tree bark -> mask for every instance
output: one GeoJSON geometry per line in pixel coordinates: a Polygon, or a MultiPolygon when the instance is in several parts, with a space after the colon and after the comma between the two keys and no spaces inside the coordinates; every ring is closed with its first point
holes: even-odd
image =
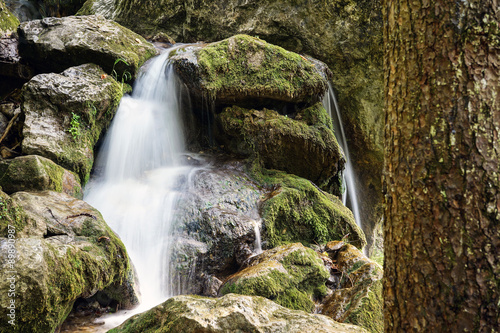
{"type": "Polygon", "coordinates": [[[500,0],[413,0],[383,0],[385,53],[384,68],[386,110],[384,180],[385,251],[384,286],[386,332],[500,332],[500,147],[499,135],[500,125],[500,0]]]}

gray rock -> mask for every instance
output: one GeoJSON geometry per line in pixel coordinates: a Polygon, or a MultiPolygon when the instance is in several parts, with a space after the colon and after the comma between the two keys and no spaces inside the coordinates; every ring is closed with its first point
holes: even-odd
{"type": "Polygon", "coordinates": [[[230,294],[220,298],[206,298],[194,296],[177,296],[172,298],[160,305],[142,314],[134,316],[118,327],[108,332],[113,333],[126,333],[152,331],[159,331],[167,333],[181,332],[186,333],[215,333],[238,332],[273,333],[283,332],[296,333],[310,332],[327,333],[367,332],[362,328],[352,325],[338,323],[325,316],[284,308],[271,301],[261,297],[230,294]]]}
{"type": "Polygon", "coordinates": [[[98,64],[109,74],[115,74],[119,80],[127,81],[135,77],[138,69],[146,60],[158,53],[153,45],[140,36],[112,21],[107,20],[101,16],[78,16],[80,17],[48,18],[24,22],[19,27],[19,52],[22,58],[31,63],[41,72],[60,72],[69,67],[92,62],[98,64]]]}
{"type": "MultiPolygon", "coordinates": [[[[99,212],[84,202],[62,193],[46,191],[37,193],[19,192],[12,196],[12,200],[1,191],[0,195],[6,220],[0,239],[0,260],[2,267],[0,271],[0,315],[6,319],[11,298],[8,292],[13,282],[15,289],[15,305],[16,309],[15,326],[8,324],[6,320],[0,321],[0,331],[19,332],[53,332],[65,319],[77,298],[88,298],[100,291],[106,292],[107,287],[112,291],[121,287],[130,290],[134,284],[131,265],[122,242],[106,224],[99,212]]],[[[120,295],[111,294],[122,307],[129,307],[138,302],[136,293],[125,293],[120,295]]]]}
{"type": "Polygon", "coordinates": [[[225,277],[235,272],[245,259],[249,257],[254,252],[255,227],[261,228],[257,205],[261,193],[254,184],[243,174],[227,166],[214,169],[200,170],[193,175],[191,185],[181,200],[176,214],[177,226],[174,232],[177,238],[173,248],[173,256],[170,262],[171,267],[170,272],[172,280],[177,287],[173,294],[187,293],[212,295],[214,278],[221,280],[225,277]]]}
{"type": "Polygon", "coordinates": [[[65,168],[78,174],[84,184],[88,179],[94,160],[94,147],[103,131],[108,127],[116,110],[123,93],[122,88],[112,77],[106,75],[97,65],[87,64],[70,68],[59,74],[41,74],[34,77],[23,87],[21,109],[25,116],[22,147],[23,154],[47,157],[65,168]]]}

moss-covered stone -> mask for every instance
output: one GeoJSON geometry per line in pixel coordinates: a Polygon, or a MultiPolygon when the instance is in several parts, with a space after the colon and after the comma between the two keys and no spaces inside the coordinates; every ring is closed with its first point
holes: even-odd
{"type": "Polygon", "coordinates": [[[140,36],[112,21],[107,20],[100,16],[82,16],[81,17],[47,18],[24,22],[19,27],[19,52],[22,58],[32,64],[41,72],[60,72],[69,67],[89,63],[95,63],[102,67],[108,74],[113,75],[120,81],[129,81],[135,77],[140,66],[148,59],[157,54],[156,48],[140,36]]]}
{"type": "Polygon", "coordinates": [[[67,169],[76,173],[84,184],[87,181],[94,161],[93,149],[101,134],[109,125],[116,111],[123,93],[122,86],[110,76],[105,74],[97,65],[87,64],[68,69],[60,74],[41,74],[34,77],[23,87],[21,108],[25,115],[23,134],[22,150],[24,154],[39,155],[48,158],[67,169]]]}
{"type": "Polygon", "coordinates": [[[170,333],[211,333],[244,332],[265,333],[280,332],[301,333],[306,332],[329,333],[366,332],[363,328],[352,325],[338,323],[325,316],[285,308],[263,297],[228,294],[219,298],[208,298],[196,296],[176,296],[146,312],[132,317],[118,327],[109,331],[111,333],[151,333],[155,332],[170,333]]]}
{"type": "Polygon", "coordinates": [[[216,139],[223,144],[225,149],[233,153],[245,156],[259,157],[265,167],[285,171],[308,179],[319,185],[326,183],[332,178],[336,176],[343,167],[345,160],[333,132],[330,128],[331,124],[325,116],[325,112],[322,105],[318,104],[300,112],[299,119],[294,119],[284,116],[273,110],[250,110],[235,106],[226,108],[223,112],[216,116],[216,139]]]}
{"type": "Polygon", "coordinates": [[[321,190],[308,180],[279,171],[262,169],[254,164],[253,169],[249,171],[257,182],[269,190],[261,205],[261,214],[265,224],[265,232],[264,236],[270,247],[293,242],[301,242],[307,244],[317,244],[324,243],[331,239],[340,239],[347,235],[351,243],[361,249],[366,243],[365,236],[363,232],[355,222],[351,211],[343,205],[339,198],[321,190]]]}
{"type": "MultiPolygon", "coordinates": [[[[69,313],[75,300],[80,297],[90,297],[100,290],[105,291],[107,287],[114,288],[118,285],[130,283],[131,267],[123,244],[114,233],[105,223],[100,214],[86,203],[62,193],[45,191],[37,193],[19,192],[12,196],[11,205],[16,206],[23,210],[24,223],[16,226],[8,225],[0,236],[2,267],[0,271],[0,315],[7,319],[8,307],[12,298],[7,294],[12,282],[15,286],[15,299],[16,315],[14,319],[15,326],[11,326],[6,320],[0,321],[0,331],[17,332],[53,332],[59,326],[69,313]],[[15,259],[9,259],[9,249],[15,249],[15,259]]],[[[121,299],[119,303],[128,304],[132,302],[121,299]]],[[[136,298],[132,303],[138,303],[136,298]]]]}
{"type": "Polygon", "coordinates": [[[374,333],[380,333],[384,332],[383,308],[382,287],[382,266],[364,256],[361,252],[352,245],[341,242],[329,242],[326,247],[326,250],[329,255],[336,263],[338,269],[342,274],[342,278],[340,282],[340,288],[334,291],[323,300],[319,308],[319,312],[341,322],[346,322],[361,326],[374,333]]]}
{"type": "Polygon", "coordinates": [[[307,248],[298,243],[277,247],[251,258],[244,269],[229,277],[220,289],[221,294],[235,293],[240,294],[262,296],[270,299],[283,306],[293,309],[311,312],[314,308],[313,298],[324,296],[326,292],[325,283],[329,276],[328,271],[315,251],[307,248]]]}
{"type": "Polygon", "coordinates": [[[8,238],[9,225],[19,232],[24,229],[24,228],[28,222],[23,209],[14,203],[10,197],[4,192],[0,188],[0,237],[8,238]]]}
{"type": "Polygon", "coordinates": [[[187,51],[179,50],[171,57],[177,70],[188,86],[199,95],[211,98],[218,103],[241,103],[245,101],[260,99],[266,99],[297,103],[302,102],[318,102],[327,89],[327,77],[316,68],[312,62],[299,55],[256,38],[245,35],[237,35],[224,40],[195,48],[188,48],[187,51]]]}
{"type": "Polygon", "coordinates": [[[5,3],[4,0],[0,0],[0,36],[4,34],[8,34],[16,31],[17,28],[19,24],[19,21],[16,16],[15,16],[10,12],[5,3]]]}
{"type": "Polygon", "coordinates": [[[31,155],[18,157],[10,160],[0,160],[0,185],[5,192],[9,194],[20,191],[37,191],[50,190],[58,192],[62,192],[81,199],[83,194],[78,176],[71,172],[59,166],[50,160],[40,156],[31,155]]]}

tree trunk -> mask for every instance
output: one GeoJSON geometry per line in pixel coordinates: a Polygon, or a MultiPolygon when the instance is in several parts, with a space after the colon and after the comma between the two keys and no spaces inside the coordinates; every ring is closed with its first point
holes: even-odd
{"type": "Polygon", "coordinates": [[[500,332],[500,143],[499,139],[500,123],[500,2],[496,0],[414,0],[383,0],[385,56],[384,62],[386,111],[384,188],[385,200],[385,275],[384,280],[385,322],[386,332],[500,332]]]}

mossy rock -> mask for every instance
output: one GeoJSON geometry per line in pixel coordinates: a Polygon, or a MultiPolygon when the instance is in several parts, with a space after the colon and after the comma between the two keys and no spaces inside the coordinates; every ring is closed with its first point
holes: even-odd
{"type": "Polygon", "coordinates": [[[8,237],[8,225],[13,226],[18,233],[23,230],[28,222],[24,211],[21,207],[12,202],[12,198],[0,189],[0,237],[8,237]]]}
{"type": "Polygon", "coordinates": [[[63,168],[46,158],[34,155],[17,157],[10,160],[0,160],[0,185],[5,192],[9,194],[20,191],[37,191],[50,190],[58,192],[62,192],[80,199],[84,196],[83,195],[79,177],[73,173],[63,168]]]}
{"type": "Polygon", "coordinates": [[[235,106],[226,108],[216,116],[216,140],[224,145],[224,149],[232,153],[244,156],[259,157],[266,168],[282,170],[310,180],[319,185],[327,184],[332,177],[336,177],[343,168],[345,161],[343,154],[331,129],[331,123],[328,119],[324,108],[319,103],[300,112],[300,116],[295,119],[281,115],[276,111],[267,109],[259,110],[250,110],[235,106]]]}
{"type": "Polygon", "coordinates": [[[326,250],[330,257],[336,262],[337,268],[342,274],[342,279],[340,282],[340,288],[334,291],[324,299],[319,307],[319,313],[326,315],[337,321],[342,322],[350,323],[364,327],[370,332],[375,333],[384,333],[383,305],[382,288],[382,267],[377,263],[369,259],[365,256],[360,251],[350,244],[344,244],[344,242],[329,242],[326,246],[326,250]]]}
{"type": "Polygon", "coordinates": [[[254,104],[259,100],[271,100],[298,103],[313,103],[319,101],[327,89],[327,74],[318,69],[313,62],[304,57],[259,39],[245,35],[237,35],[215,43],[177,50],[171,57],[174,67],[197,99],[208,98],[219,104],[241,104],[250,101],[254,104]]]}
{"type": "MultiPolygon", "coordinates": [[[[6,319],[11,301],[8,290],[15,283],[15,327],[4,320],[0,322],[0,331],[17,332],[53,332],[62,323],[69,313],[76,299],[90,297],[99,291],[106,292],[108,287],[112,292],[120,286],[133,284],[131,277],[132,268],[122,242],[106,224],[99,212],[84,202],[62,193],[46,191],[36,193],[18,192],[12,196],[12,201],[8,203],[10,210],[17,209],[24,222],[11,225],[12,219],[1,219],[0,254],[3,265],[0,275],[0,314],[6,319]],[[15,261],[8,258],[11,243],[15,243],[15,261]]],[[[114,298],[120,305],[126,307],[138,302],[137,295],[124,294],[114,298]]]]}
{"type": "Polygon", "coordinates": [[[299,177],[274,170],[265,170],[254,164],[249,172],[260,185],[269,190],[261,204],[261,213],[265,226],[265,234],[263,238],[268,242],[268,248],[288,243],[299,242],[306,244],[322,244],[331,239],[341,239],[347,235],[351,243],[359,248],[363,248],[366,244],[365,236],[360,227],[356,224],[351,211],[343,205],[339,198],[323,191],[308,180],[299,177]]]}
{"type": "Polygon", "coordinates": [[[338,323],[325,316],[285,308],[263,297],[229,294],[219,298],[211,298],[195,296],[176,296],[144,313],[132,317],[116,328],[109,331],[111,333],[133,333],[137,332],[148,333],[158,332],[169,333],[212,333],[243,332],[266,333],[278,332],[301,333],[306,332],[329,333],[367,333],[363,328],[352,325],[338,323]]]}
{"type": "Polygon", "coordinates": [[[0,0],[0,37],[4,34],[9,34],[16,31],[17,28],[19,24],[19,21],[17,17],[11,13],[9,9],[7,7],[4,0],[0,0]]]}
{"type": "Polygon", "coordinates": [[[47,18],[25,22],[20,25],[18,30],[19,36],[19,53],[24,60],[34,65],[39,72],[60,72],[70,67],[92,62],[102,67],[109,75],[113,75],[119,80],[129,81],[135,77],[140,66],[148,59],[157,54],[156,50],[153,45],[140,36],[112,21],[107,20],[101,16],[84,16],[74,17],[70,16],[62,18],[47,18]]]}
{"type": "Polygon", "coordinates": [[[25,116],[23,130],[22,153],[29,155],[38,155],[48,158],[65,168],[77,174],[83,183],[87,183],[94,160],[94,147],[103,131],[107,129],[116,111],[123,93],[122,86],[111,77],[105,74],[96,64],[87,64],[70,68],[59,74],[40,74],[34,77],[23,87],[21,109],[25,116]]]}
{"type": "Polygon", "coordinates": [[[326,292],[325,282],[329,279],[329,273],[322,261],[314,250],[305,247],[298,243],[277,247],[250,258],[243,269],[227,279],[220,289],[220,294],[234,293],[248,295],[262,296],[270,299],[281,305],[292,309],[310,312],[314,309],[313,299],[325,296],[326,292]]]}

